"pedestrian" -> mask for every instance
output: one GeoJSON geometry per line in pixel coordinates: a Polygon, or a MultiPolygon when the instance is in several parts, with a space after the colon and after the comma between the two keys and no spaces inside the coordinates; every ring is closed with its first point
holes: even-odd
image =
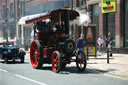
{"type": "Polygon", "coordinates": [[[82,51],[84,54],[84,48],[85,42],[84,35],[83,32],[77,40],[76,47],[79,52],[79,50],[82,51]]]}
{"type": "Polygon", "coordinates": [[[111,34],[111,32],[108,33],[108,38],[106,39],[107,41],[107,45],[109,52],[110,56],[112,56],[112,42],[113,38],[111,34]]]}
{"type": "Polygon", "coordinates": [[[98,48],[98,52],[101,56],[102,52],[102,49],[104,44],[104,40],[101,34],[97,40],[98,48]]]}

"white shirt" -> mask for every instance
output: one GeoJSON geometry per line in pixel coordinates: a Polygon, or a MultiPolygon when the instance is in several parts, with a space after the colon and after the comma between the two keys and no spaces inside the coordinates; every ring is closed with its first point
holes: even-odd
{"type": "Polygon", "coordinates": [[[99,37],[97,40],[98,45],[101,46],[99,45],[104,44],[104,40],[103,39],[99,37]]]}

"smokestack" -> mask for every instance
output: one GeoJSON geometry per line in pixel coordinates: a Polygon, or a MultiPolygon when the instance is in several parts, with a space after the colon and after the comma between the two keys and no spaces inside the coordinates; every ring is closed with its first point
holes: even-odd
{"type": "Polygon", "coordinates": [[[69,10],[64,10],[64,14],[65,18],[64,16],[65,29],[65,33],[68,34],[69,34],[69,10]]]}

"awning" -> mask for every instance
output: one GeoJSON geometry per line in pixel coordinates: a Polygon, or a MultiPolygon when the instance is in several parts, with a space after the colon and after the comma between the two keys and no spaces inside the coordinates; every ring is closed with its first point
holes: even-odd
{"type": "MultiPolygon", "coordinates": [[[[76,19],[77,16],[78,18],[79,14],[77,11],[73,10],[70,10],[66,9],[69,11],[69,19],[72,20],[76,19]]],[[[65,11],[65,9],[58,9],[60,10],[55,10],[50,12],[50,15],[53,16],[59,15],[60,11],[61,12],[65,11]]],[[[62,14],[62,16],[64,16],[63,13],[62,14]]]]}
{"type": "MultiPolygon", "coordinates": [[[[55,10],[48,13],[49,12],[45,13],[38,14],[26,16],[21,18],[18,23],[19,25],[28,24],[40,21],[48,19],[51,17],[58,16],[61,11],[62,13],[65,9],[58,9],[60,10],[55,10]]],[[[77,11],[73,10],[69,10],[69,16],[70,18],[68,19],[72,20],[77,19],[75,18],[79,16],[79,13],[77,11]]],[[[62,16],[64,16],[63,13],[62,14],[62,16]]]]}
{"type": "Polygon", "coordinates": [[[45,20],[50,18],[50,17],[49,13],[42,13],[33,15],[26,16],[21,18],[18,23],[19,25],[28,24],[40,21],[45,20]]]}

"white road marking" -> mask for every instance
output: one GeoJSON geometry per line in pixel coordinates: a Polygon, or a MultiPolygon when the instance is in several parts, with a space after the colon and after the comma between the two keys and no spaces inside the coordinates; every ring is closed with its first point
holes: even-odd
{"type": "Polygon", "coordinates": [[[7,72],[9,71],[2,69],[0,69],[0,70],[0,71],[7,72]]]}
{"type": "Polygon", "coordinates": [[[14,75],[16,76],[23,79],[36,83],[42,85],[46,85],[48,84],[42,83],[37,81],[23,76],[16,74],[14,75]]]}

